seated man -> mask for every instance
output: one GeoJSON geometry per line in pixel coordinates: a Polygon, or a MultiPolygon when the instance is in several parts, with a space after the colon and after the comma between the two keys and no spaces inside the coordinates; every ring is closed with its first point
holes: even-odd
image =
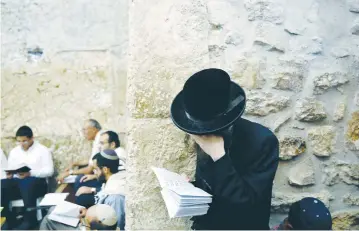
{"type": "MultiPolygon", "coordinates": [[[[79,175],[76,179],[75,186],[75,192],[82,186],[95,187],[100,187],[102,183],[95,180],[84,182],[80,182],[81,177],[85,174],[93,174],[93,168],[94,170],[92,159],[96,154],[100,152],[100,144],[101,126],[97,120],[90,119],[85,122],[83,129],[84,135],[87,140],[93,141],[93,146],[91,156],[87,163],[79,162],[75,162],[70,165],[66,170],[57,177],[57,181],[61,183],[63,182],[65,178],[71,175],[79,175]],[[80,167],[79,169],[75,170],[76,167],[80,167]],[[87,167],[81,167],[85,165],[87,167]]],[[[90,207],[93,204],[89,204],[90,207]]]]}
{"type": "MultiPolygon", "coordinates": [[[[124,230],[125,224],[125,170],[120,171],[118,170],[119,164],[119,159],[115,151],[107,149],[95,155],[93,162],[95,167],[98,180],[102,179],[106,182],[103,187],[95,188],[91,188],[86,186],[82,186],[77,193],[79,195],[86,195],[94,201],[94,204],[105,204],[110,206],[116,211],[118,223],[118,227],[122,230],[124,230]]],[[[52,221],[46,216],[43,221],[41,225],[41,229],[49,230],[53,230],[74,229],[70,227],[64,228],[63,224],[57,223],[59,222],[52,221]],[[48,225],[49,221],[52,225],[48,225]]]]}
{"type": "MultiPolygon", "coordinates": [[[[85,209],[81,210],[79,216],[85,218],[85,222],[84,226],[93,230],[117,230],[117,218],[115,210],[111,206],[103,204],[99,204],[91,207],[87,210],[85,209]]],[[[40,227],[40,230],[73,230],[78,229],[84,225],[80,225],[76,228],[47,219],[46,222],[43,222],[40,227]]]]}
{"type": "MultiPolygon", "coordinates": [[[[10,152],[8,160],[8,168],[11,166],[19,166],[23,164],[29,167],[32,171],[23,173],[13,174],[7,173],[7,179],[1,179],[1,207],[5,207],[1,215],[7,217],[8,222],[11,229],[13,225],[9,210],[9,201],[17,199],[23,199],[25,208],[35,207],[37,198],[46,194],[47,192],[47,185],[46,178],[52,176],[54,171],[52,156],[49,150],[44,146],[34,140],[32,130],[27,126],[21,126],[16,133],[16,140],[19,145],[10,152]]],[[[21,230],[25,230],[36,226],[37,220],[36,215],[36,211],[29,212],[25,212],[23,223],[15,229],[21,230]]]]}
{"type": "MultiPolygon", "coordinates": [[[[107,132],[102,133],[100,137],[100,151],[102,151],[108,149],[115,150],[116,153],[119,158],[119,170],[124,170],[125,168],[124,163],[125,165],[125,153],[124,149],[120,147],[120,141],[118,136],[116,132],[110,131],[105,131],[107,132]]],[[[95,188],[101,187],[102,182],[97,181],[97,176],[94,174],[89,174],[85,175],[79,175],[77,179],[81,178],[79,179],[81,180],[76,180],[75,185],[75,190],[78,191],[81,186],[83,186],[95,188]],[[98,183],[96,183],[92,181],[96,181],[98,183]]],[[[76,198],[76,203],[83,206],[88,207],[92,206],[93,204],[93,200],[86,195],[81,195],[77,197],[76,198]]]]}
{"type": "Polygon", "coordinates": [[[281,224],[273,229],[276,230],[332,230],[332,220],[331,215],[329,211],[323,202],[318,199],[309,197],[303,199],[292,204],[287,218],[285,218],[281,224]]]}

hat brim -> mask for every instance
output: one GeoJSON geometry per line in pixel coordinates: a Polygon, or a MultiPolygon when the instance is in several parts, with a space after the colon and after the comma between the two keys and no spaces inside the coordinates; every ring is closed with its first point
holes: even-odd
{"type": "Polygon", "coordinates": [[[225,115],[209,121],[197,121],[192,119],[187,116],[184,108],[183,99],[183,90],[178,94],[173,101],[171,107],[171,118],[174,124],[180,129],[187,133],[197,135],[201,135],[212,134],[225,129],[230,126],[238,119],[239,119],[244,112],[246,103],[246,96],[244,90],[237,84],[231,81],[230,92],[231,101],[240,95],[244,96],[244,100],[236,106],[229,112],[225,115]]]}

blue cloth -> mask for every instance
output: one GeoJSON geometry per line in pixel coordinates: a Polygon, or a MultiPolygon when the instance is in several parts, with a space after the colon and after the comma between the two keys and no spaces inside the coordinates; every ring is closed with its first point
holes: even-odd
{"type": "MultiPolygon", "coordinates": [[[[101,189],[102,183],[97,180],[93,180],[85,182],[80,182],[80,179],[85,175],[78,175],[76,178],[74,186],[75,190],[76,193],[78,189],[83,186],[94,188],[96,188],[96,190],[98,193],[101,189]]],[[[95,204],[94,194],[90,193],[92,194],[84,194],[75,197],[75,203],[77,204],[85,207],[88,208],[95,204]]]]}
{"type": "Polygon", "coordinates": [[[117,220],[117,225],[120,229],[121,230],[125,230],[125,196],[118,194],[113,194],[111,195],[106,195],[100,198],[100,199],[97,204],[106,204],[110,206],[115,210],[117,216],[118,222],[117,220]]]}

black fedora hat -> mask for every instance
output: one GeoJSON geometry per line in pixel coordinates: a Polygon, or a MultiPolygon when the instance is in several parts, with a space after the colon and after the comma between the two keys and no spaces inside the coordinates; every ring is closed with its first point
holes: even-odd
{"type": "Polygon", "coordinates": [[[189,78],[184,85],[183,89],[174,99],[171,106],[171,118],[175,125],[182,130],[188,133],[198,135],[213,134],[226,128],[233,124],[244,112],[246,101],[246,96],[244,90],[237,84],[231,81],[229,75],[223,70],[211,68],[212,69],[206,69],[196,73],[189,78]]]}

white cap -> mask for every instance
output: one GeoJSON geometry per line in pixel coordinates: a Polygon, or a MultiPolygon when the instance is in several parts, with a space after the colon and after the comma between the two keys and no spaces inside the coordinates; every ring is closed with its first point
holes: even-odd
{"type": "Polygon", "coordinates": [[[103,224],[108,226],[112,226],[116,224],[117,222],[117,216],[115,211],[111,206],[104,204],[98,204],[94,206],[95,208],[94,214],[93,215],[103,224]]]}

